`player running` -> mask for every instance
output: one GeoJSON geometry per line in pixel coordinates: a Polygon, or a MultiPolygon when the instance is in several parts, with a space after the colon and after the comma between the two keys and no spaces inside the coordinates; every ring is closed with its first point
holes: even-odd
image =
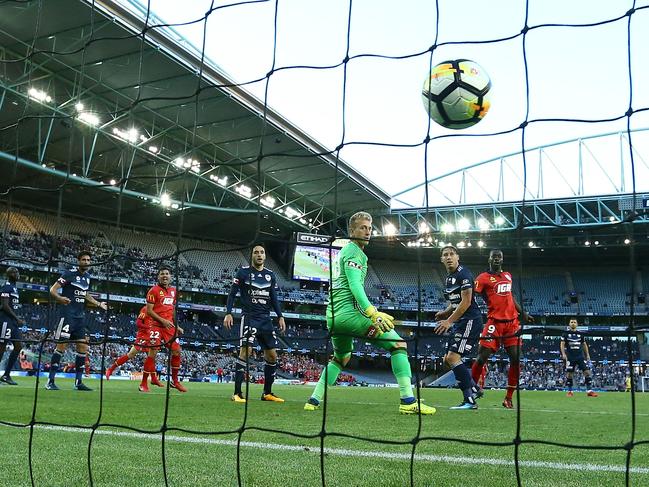
{"type": "Polygon", "coordinates": [[[5,368],[4,373],[0,378],[0,382],[9,385],[18,385],[10,376],[10,373],[20,353],[22,347],[21,338],[21,333],[19,327],[24,325],[25,321],[15,313],[20,306],[18,290],[16,284],[21,275],[16,267],[8,267],[5,273],[7,280],[0,290],[0,364],[6,347],[7,342],[12,342],[13,349],[8,358],[5,368]]]}
{"type": "Polygon", "coordinates": [[[590,356],[588,346],[582,333],[577,330],[578,324],[577,319],[571,318],[569,322],[569,329],[563,335],[560,344],[561,357],[566,365],[567,378],[566,383],[568,389],[567,396],[574,397],[573,388],[573,378],[575,366],[577,366],[584,374],[588,397],[599,397],[592,389],[592,372],[586,362],[590,363],[590,356]]]}
{"type": "MultiPolygon", "coordinates": [[[[155,348],[157,340],[154,338],[158,332],[151,329],[151,320],[147,315],[147,307],[145,304],[141,309],[136,320],[137,333],[134,345],[130,349],[127,353],[117,358],[111,366],[107,369],[105,375],[107,381],[116,369],[135,357],[139,352],[144,352],[148,355],[151,350],[155,348]]],[[[165,387],[159,380],[156,374],[151,376],[151,383],[159,387],[165,387]]],[[[141,384],[148,388],[147,382],[149,372],[144,371],[141,384]]],[[[155,362],[155,352],[153,356],[155,362]]]]}
{"type": "Polygon", "coordinates": [[[49,377],[46,386],[46,390],[60,390],[55,383],[55,376],[59,368],[60,361],[69,343],[73,342],[76,346],[75,371],[75,390],[82,391],[91,391],[92,389],[83,384],[82,379],[88,347],[88,329],[85,322],[85,303],[87,302],[102,309],[107,311],[107,303],[99,302],[89,294],[91,277],[88,271],[91,264],[91,254],[87,251],[82,251],[77,256],[78,264],[77,268],[63,273],[50,288],[50,295],[56,303],[63,306],[61,318],[56,329],[54,338],[58,342],[51,358],[49,377]]]}
{"type": "Polygon", "coordinates": [[[255,339],[264,353],[264,390],[260,400],[284,403],[283,399],[275,395],[272,391],[272,386],[275,379],[277,364],[277,355],[276,350],[278,343],[270,314],[271,307],[278,316],[279,331],[284,332],[286,327],[277,296],[275,274],[264,266],[266,259],[266,253],[263,245],[255,245],[251,252],[251,261],[252,265],[243,267],[238,270],[229,293],[227,303],[227,313],[224,319],[224,325],[227,329],[231,329],[233,322],[232,309],[236,295],[239,293],[243,311],[240,327],[240,353],[235,365],[235,387],[232,401],[242,403],[246,401],[242,393],[242,385],[246,368],[249,358],[252,354],[252,346],[255,339]]]}
{"type": "Polygon", "coordinates": [[[436,333],[441,335],[450,331],[450,337],[447,343],[447,352],[444,357],[445,362],[453,372],[463,394],[463,401],[459,405],[449,408],[454,410],[477,409],[476,399],[482,396],[482,391],[472,379],[471,375],[463,360],[464,355],[471,353],[482,329],[482,319],[480,311],[475,300],[473,275],[467,268],[459,264],[459,254],[456,247],[452,245],[446,245],[441,250],[441,261],[447,272],[445,283],[444,296],[450,303],[446,309],[436,313],[435,318],[438,322],[435,329],[436,333]]]}
{"type": "Polygon", "coordinates": [[[472,379],[478,384],[485,369],[486,364],[491,354],[496,353],[502,344],[510,360],[508,372],[508,382],[506,394],[502,404],[507,409],[513,409],[512,396],[518,385],[520,370],[520,360],[522,340],[519,335],[520,329],[519,312],[524,322],[534,322],[534,318],[524,311],[517,302],[512,293],[512,274],[502,270],[503,254],[501,250],[495,249],[490,251],[488,262],[489,270],[478,275],[475,281],[475,292],[481,294],[487,306],[487,322],[482,332],[479,343],[478,356],[472,367],[472,379]]]}
{"type": "Polygon", "coordinates": [[[390,352],[392,369],[399,386],[400,399],[399,412],[403,414],[422,414],[431,415],[437,412],[435,408],[424,404],[414,397],[411,381],[412,374],[408,357],[406,344],[394,330],[393,316],[380,312],[369,302],[364,290],[364,283],[368,268],[366,255],[363,250],[369,242],[372,231],[372,216],[365,212],[358,212],[350,217],[348,228],[351,240],[339,253],[339,270],[332,282],[329,301],[326,311],[327,326],[331,333],[333,348],[333,359],[329,361],[304,409],[310,411],[318,409],[327,385],[333,386],[338,376],[350,360],[354,345],[354,337],[363,339],[382,349],[390,352]]]}
{"type": "Polygon", "coordinates": [[[183,329],[175,324],[176,318],[175,308],[177,296],[176,287],[170,286],[171,280],[171,271],[169,267],[161,266],[158,272],[158,283],[147,292],[146,301],[146,311],[147,317],[150,321],[149,342],[153,347],[148,349],[148,355],[144,363],[144,371],[142,381],[139,387],[140,392],[149,392],[147,380],[150,376],[153,384],[158,385],[155,367],[155,357],[159,349],[160,345],[164,345],[171,353],[170,363],[171,367],[171,381],[169,385],[181,392],[187,392],[186,388],[182,385],[178,377],[181,361],[181,347],[178,341],[178,336],[183,333],[183,329]]]}

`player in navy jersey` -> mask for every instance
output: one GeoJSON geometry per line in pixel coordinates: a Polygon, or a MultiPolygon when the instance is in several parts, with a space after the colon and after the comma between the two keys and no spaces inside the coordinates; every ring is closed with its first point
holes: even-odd
{"type": "Polygon", "coordinates": [[[575,367],[579,367],[584,375],[587,392],[588,397],[596,397],[599,395],[592,390],[592,373],[590,369],[587,365],[590,361],[589,349],[582,333],[577,330],[578,324],[577,319],[573,318],[569,320],[569,328],[563,335],[560,344],[560,350],[562,358],[566,365],[567,378],[566,385],[568,389],[567,396],[572,398],[573,394],[573,376],[575,367]]]}
{"type": "Polygon", "coordinates": [[[435,318],[438,322],[435,329],[436,334],[445,334],[450,330],[450,337],[447,343],[447,352],[444,357],[444,361],[452,370],[463,394],[463,400],[461,404],[450,409],[477,409],[476,399],[482,395],[482,391],[472,379],[469,370],[463,361],[463,356],[473,352],[479,336],[482,331],[482,317],[474,295],[474,278],[470,271],[459,263],[459,254],[456,248],[450,244],[441,248],[441,262],[446,267],[447,275],[445,281],[444,296],[450,303],[446,309],[436,313],[435,318]]]}
{"type": "Polygon", "coordinates": [[[19,355],[21,348],[21,333],[19,327],[24,325],[25,321],[15,313],[20,306],[19,301],[19,295],[16,283],[20,277],[19,270],[15,267],[9,267],[6,271],[6,281],[0,290],[0,364],[2,359],[7,343],[11,342],[13,346],[13,350],[10,354],[6,363],[4,373],[0,378],[0,384],[17,385],[17,383],[10,378],[10,373],[19,355]]]}
{"type": "Polygon", "coordinates": [[[91,254],[87,251],[82,251],[77,255],[78,263],[77,268],[69,271],[65,271],[50,288],[50,295],[55,302],[62,306],[62,315],[56,327],[54,338],[58,342],[51,359],[49,378],[46,386],[48,390],[59,390],[55,382],[55,376],[59,368],[60,361],[69,343],[74,342],[76,346],[75,373],[76,377],[74,389],[81,391],[88,391],[92,390],[82,382],[83,371],[88,347],[88,332],[85,320],[85,311],[86,301],[106,311],[108,305],[104,302],[99,302],[89,294],[91,277],[88,271],[91,264],[91,254]]]}
{"type": "Polygon", "coordinates": [[[236,402],[246,402],[242,392],[242,384],[248,360],[252,352],[252,346],[255,340],[264,352],[264,389],[261,399],[265,401],[283,402],[285,401],[272,393],[272,385],[274,381],[277,364],[277,356],[276,349],[278,344],[270,314],[271,308],[277,314],[280,331],[284,332],[286,327],[277,296],[275,274],[264,266],[266,259],[266,253],[263,245],[254,245],[251,254],[251,266],[245,266],[238,270],[229,293],[227,303],[227,313],[224,319],[224,326],[229,330],[233,325],[232,309],[236,295],[239,293],[243,311],[240,328],[240,349],[239,358],[235,365],[235,388],[232,400],[236,402]]]}

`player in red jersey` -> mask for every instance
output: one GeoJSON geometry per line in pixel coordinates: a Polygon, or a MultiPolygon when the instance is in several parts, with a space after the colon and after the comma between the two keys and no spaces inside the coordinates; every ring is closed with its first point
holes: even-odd
{"type": "MultiPolygon", "coordinates": [[[[178,341],[178,335],[184,333],[182,329],[174,324],[175,318],[175,307],[177,295],[176,288],[171,286],[171,272],[168,267],[164,266],[158,270],[158,283],[147,292],[146,301],[146,312],[151,324],[151,331],[150,336],[154,347],[165,346],[171,351],[171,378],[170,386],[181,392],[187,391],[178,378],[178,373],[181,362],[181,347],[178,341]]],[[[147,375],[155,377],[155,355],[160,348],[151,348],[148,356],[144,363],[144,371],[142,383],[139,388],[141,392],[148,392],[147,375]]]]}
{"type": "Polygon", "coordinates": [[[526,313],[515,300],[512,291],[512,274],[502,270],[503,254],[501,250],[494,249],[489,252],[489,270],[478,275],[475,281],[475,292],[481,294],[488,308],[487,321],[483,329],[479,345],[478,355],[472,367],[472,378],[478,384],[486,363],[491,354],[497,351],[503,345],[510,359],[507,390],[503,405],[507,409],[513,409],[512,396],[517,387],[520,371],[520,355],[522,340],[518,334],[520,330],[519,312],[525,322],[533,322],[534,318],[526,313]]]}
{"type": "MultiPolygon", "coordinates": [[[[114,371],[128,361],[133,359],[139,352],[144,352],[148,354],[158,344],[154,337],[157,332],[151,330],[151,319],[148,318],[146,305],[141,308],[136,321],[137,333],[135,343],[127,353],[117,358],[113,364],[107,369],[105,374],[106,380],[109,380],[114,371]]],[[[154,373],[151,377],[151,383],[160,387],[164,386],[154,373]]],[[[143,372],[143,377],[142,381],[146,386],[149,372],[143,372]]],[[[155,349],[152,354],[155,361],[155,349]]]]}

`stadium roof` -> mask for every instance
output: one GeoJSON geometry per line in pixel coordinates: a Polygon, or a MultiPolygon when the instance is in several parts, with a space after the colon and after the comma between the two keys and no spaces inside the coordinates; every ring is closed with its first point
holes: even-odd
{"type": "Polygon", "coordinates": [[[145,27],[140,18],[112,1],[61,0],[57,2],[4,3],[0,8],[0,39],[3,72],[0,81],[0,162],[4,175],[3,187],[21,186],[11,193],[14,203],[58,209],[60,192],[63,212],[116,221],[133,225],[177,227],[182,213],[183,233],[236,240],[252,238],[260,208],[262,230],[270,234],[295,230],[330,231],[329,222],[360,209],[384,213],[389,207],[390,196],[279,114],[264,109],[263,103],[229,81],[217,68],[203,63],[200,53],[172,36],[174,31],[160,27],[145,27]]]}

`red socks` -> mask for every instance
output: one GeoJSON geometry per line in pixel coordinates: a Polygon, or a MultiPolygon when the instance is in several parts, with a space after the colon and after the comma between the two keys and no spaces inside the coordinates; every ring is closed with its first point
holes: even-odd
{"type": "Polygon", "coordinates": [[[471,369],[471,375],[473,380],[475,384],[479,384],[481,376],[483,371],[484,365],[480,365],[477,360],[474,360],[474,362],[471,369]]]}
{"type": "Polygon", "coordinates": [[[128,355],[124,354],[116,359],[115,362],[115,367],[118,367],[122,365],[128,361],[129,359],[128,355]]]}
{"type": "Polygon", "coordinates": [[[172,379],[174,383],[178,383],[178,372],[180,367],[181,361],[181,356],[179,355],[172,355],[171,357],[170,366],[171,364],[172,379]]]}
{"type": "Polygon", "coordinates": [[[149,374],[155,374],[155,359],[152,357],[147,357],[144,362],[144,369],[143,373],[142,384],[146,384],[148,379],[149,374]]]}
{"type": "Polygon", "coordinates": [[[506,395],[506,398],[511,399],[513,394],[517,387],[520,370],[520,363],[516,363],[514,364],[510,363],[508,374],[508,383],[506,395]]]}

